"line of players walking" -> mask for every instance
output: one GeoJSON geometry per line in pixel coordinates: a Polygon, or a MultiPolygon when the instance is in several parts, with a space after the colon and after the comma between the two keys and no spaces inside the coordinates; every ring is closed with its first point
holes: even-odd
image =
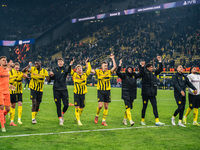
{"type": "MultiPolygon", "coordinates": [[[[101,69],[92,69],[88,58],[85,62],[87,69],[86,73],[83,73],[82,65],[77,65],[75,68],[76,72],[71,68],[75,60],[72,59],[68,68],[64,67],[64,62],[63,58],[58,58],[58,66],[48,73],[46,69],[42,68],[39,60],[35,61],[35,66],[31,66],[31,63],[20,72],[19,69],[20,67],[18,63],[13,64],[13,62],[9,59],[7,64],[6,56],[1,57],[0,62],[1,66],[0,67],[0,87],[6,86],[10,88],[9,92],[10,94],[9,98],[11,103],[11,109],[9,109],[10,105],[8,101],[8,95],[2,90],[0,90],[0,117],[2,132],[5,132],[5,116],[10,110],[10,126],[18,126],[14,123],[15,111],[15,106],[18,102],[18,123],[22,124],[21,118],[22,110],[22,78],[29,78],[26,73],[30,72],[31,76],[29,88],[31,92],[30,97],[32,101],[32,123],[37,124],[36,117],[42,100],[43,90],[43,86],[45,79],[49,82],[53,79],[53,90],[54,100],[57,107],[57,113],[60,125],[64,125],[64,115],[67,110],[69,105],[68,96],[68,92],[66,82],[66,78],[69,73],[72,75],[74,83],[74,100],[76,121],[79,126],[83,125],[80,120],[81,115],[85,106],[85,95],[87,92],[87,77],[92,73],[97,75],[97,92],[98,106],[94,121],[97,125],[99,119],[99,115],[104,105],[103,116],[101,125],[107,126],[106,119],[108,112],[108,107],[111,100],[111,96],[110,92],[111,88],[110,78],[116,69],[116,73],[122,80],[122,98],[125,104],[125,113],[123,121],[123,125],[127,125],[127,118],[129,121],[131,126],[134,125],[131,115],[131,110],[133,107],[133,103],[137,95],[137,91],[136,78],[142,78],[142,97],[143,105],[141,117],[141,125],[146,125],[145,118],[146,109],[148,105],[148,101],[150,101],[152,105],[155,118],[155,126],[161,126],[166,125],[159,121],[159,117],[157,107],[157,102],[156,98],[157,92],[157,75],[161,73],[163,69],[162,61],[160,56],[156,56],[159,64],[158,69],[154,70],[153,65],[149,63],[147,64],[143,61],[140,62],[140,72],[136,74],[131,66],[127,66],[125,73],[121,73],[122,59],[119,61],[119,65],[117,68],[113,53],[110,57],[113,63],[113,67],[108,71],[108,63],[104,61],[101,65],[101,69]],[[3,78],[7,77],[5,69],[9,70],[9,83],[5,82],[3,78]],[[61,99],[63,103],[63,108],[61,111],[61,99]]],[[[185,127],[187,116],[194,107],[194,118],[193,125],[200,126],[197,121],[200,94],[199,92],[200,78],[195,67],[191,68],[191,74],[186,77],[183,73],[183,68],[180,64],[177,68],[177,72],[175,76],[173,76],[174,92],[174,96],[178,107],[171,118],[172,125],[176,125],[175,121],[175,117],[179,114],[178,126],[185,127]],[[185,107],[186,97],[185,95],[186,85],[189,85],[189,107],[184,117],[183,116],[185,107]],[[183,123],[181,122],[183,117],[183,123]]]]}

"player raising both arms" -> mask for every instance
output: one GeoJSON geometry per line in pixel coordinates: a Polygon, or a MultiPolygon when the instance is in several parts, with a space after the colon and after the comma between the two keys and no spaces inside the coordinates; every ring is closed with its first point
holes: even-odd
{"type": "Polygon", "coordinates": [[[157,56],[157,59],[159,63],[159,68],[157,70],[153,70],[153,65],[149,63],[150,64],[146,64],[146,70],[141,74],[142,76],[142,95],[143,105],[141,121],[141,125],[146,125],[145,120],[146,109],[148,105],[148,104],[149,99],[151,103],[153,108],[153,112],[155,117],[155,125],[158,126],[162,126],[165,124],[161,122],[160,123],[159,119],[157,107],[157,102],[156,98],[157,92],[157,75],[161,73],[163,70],[162,61],[161,56],[157,56]]]}
{"type": "Polygon", "coordinates": [[[102,70],[98,69],[96,70],[92,69],[91,72],[91,73],[96,74],[98,81],[97,81],[98,99],[98,104],[97,111],[94,122],[97,124],[98,122],[98,118],[104,103],[104,109],[103,114],[102,125],[107,126],[106,121],[106,117],[108,113],[108,106],[111,101],[111,98],[110,93],[111,87],[110,78],[111,76],[114,72],[117,67],[113,54],[111,54],[110,57],[112,59],[113,63],[113,68],[110,70],[108,70],[108,63],[104,61],[101,65],[102,70]]]}
{"type": "MultiPolygon", "coordinates": [[[[42,101],[43,90],[43,86],[46,76],[47,81],[51,80],[50,79],[47,70],[41,67],[41,62],[42,61],[39,60],[35,61],[35,65],[33,68],[32,66],[30,71],[31,75],[31,79],[30,82],[29,87],[31,90],[31,94],[30,98],[32,99],[32,124],[36,124],[37,123],[36,118],[36,116],[38,112],[40,104],[42,101]]],[[[30,65],[29,65],[25,68],[24,68],[22,72],[27,71],[30,67],[30,65]]]]}
{"type": "Polygon", "coordinates": [[[53,91],[54,99],[57,109],[57,113],[59,120],[59,125],[63,125],[64,121],[64,115],[68,108],[68,93],[66,81],[66,76],[67,78],[68,73],[70,73],[71,69],[71,64],[68,69],[64,66],[64,61],[62,57],[58,58],[58,67],[54,68],[53,71],[50,71],[50,79],[54,80],[53,87],[53,91]],[[61,111],[61,98],[64,106],[63,107],[62,114],[61,111]]]}
{"type": "Polygon", "coordinates": [[[134,99],[136,99],[137,95],[137,88],[136,79],[139,78],[141,73],[143,73],[144,69],[145,62],[141,62],[141,66],[140,73],[137,73],[133,72],[133,68],[130,66],[127,67],[125,73],[122,73],[120,72],[122,63],[122,58],[119,62],[119,66],[116,72],[116,73],[122,80],[122,99],[124,100],[125,106],[126,109],[124,118],[123,123],[125,125],[127,125],[127,118],[129,119],[131,127],[132,125],[133,127],[134,123],[132,120],[130,109],[131,110],[133,106],[134,99]]]}
{"type": "MultiPolygon", "coordinates": [[[[76,72],[73,71],[73,69],[71,69],[71,74],[73,78],[74,84],[74,98],[75,112],[76,120],[79,126],[82,126],[82,124],[80,120],[80,117],[82,113],[85,106],[85,95],[87,92],[87,85],[86,87],[87,82],[87,78],[90,74],[91,70],[91,66],[88,58],[85,62],[86,64],[87,69],[86,73],[83,73],[81,64],[76,66],[76,68],[75,66],[76,72]]],[[[74,61],[74,59],[73,58],[72,64],[69,65],[72,65],[74,61]]]]}

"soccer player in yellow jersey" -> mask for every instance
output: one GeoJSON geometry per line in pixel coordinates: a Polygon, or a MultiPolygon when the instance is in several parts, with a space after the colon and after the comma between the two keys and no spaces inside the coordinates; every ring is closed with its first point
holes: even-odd
{"type": "MultiPolygon", "coordinates": [[[[41,62],[42,61],[39,60],[35,61],[35,65],[33,68],[32,66],[30,71],[31,75],[31,79],[30,82],[29,87],[31,90],[31,94],[30,98],[32,99],[32,124],[36,124],[37,123],[36,118],[36,116],[38,112],[40,104],[42,101],[43,90],[43,86],[46,76],[47,81],[51,80],[50,79],[47,70],[41,67],[41,62]]],[[[28,71],[28,68],[30,68],[30,65],[27,66],[27,67],[22,70],[28,71]]]]}
{"type": "MultiPolygon", "coordinates": [[[[19,71],[20,67],[20,64],[17,62],[16,61],[14,68],[16,71],[17,76],[15,82],[16,91],[15,89],[16,97],[16,102],[14,103],[12,103],[12,107],[13,111],[12,114],[15,114],[15,107],[17,101],[18,104],[18,123],[21,124],[22,124],[21,120],[22,112],[22,100],[23,102],[22,95],[22,80],[23,78],[27,78],[28,77],[27,74],[23,73],[19,71]]],[[[14,115],[10,117],[12,118],[11,121],[14,120],[14,115]]]]}
{"type": "MultiPolygon", "coordinates": [[[[9,89],[10,91],[10,96],[11,106],[9,114],[10,112],[10,126],[17,126],[14,122],[15,111],[16,95],[16,89],[13,90],[9,89]]],[[[16,83],[17,73],[15,69],[14,68],[14,64],[12,60],[8,59],[8,62],[7,67],[9,70],[9,84],[14,86],[15,87],[16,87],[16,83]]]]}
{"type": "Polygon", "coordinates": [[[98,118],[104,103],[104,107],[103,116],[102,123],[100,123],[104,126],[107,126],[106,121],[106,117],[108,113],[108,106],[111,101],[110,91],[111,89],[110,78],[111,76],[114,72],[117,67],[113,54],[111,54],[110,57],[112,59],[113,63],[113,68],[110,70],[108,70],[108,66],[107,62],[102,62],[101,66],[102,70],[98,69],[96,70],[92,69],[91,72],[92,73],[96,74],[98,81],[97,81],[98,99],[98,104],[97,111],[94,122],[97,124],[98,122],[98,118]]]}
{"type": "MultiPolygon", "coordinates": [[[[74,84],[74,98],[75,112],[76,120],[79,126],[82,126],[82,124],[80,120],[80,117],[82,113],[85,106],[85,95],[87,92],[87,85],[86,87],[87,82],[87,78],[90,74],[91,70],[91,66],[88,58],[85,62],[86,64],[87,69],[86,73],[83,73],[81,65],[77,65],[75,69],[76,69],[76,72],[73,71],[73,69],[71,69],[71,74],[73,78],[74,84]]],[[[74,61],[74,59],[73,58],[72,64],[69,65],[72,65],[74,61]]]]}

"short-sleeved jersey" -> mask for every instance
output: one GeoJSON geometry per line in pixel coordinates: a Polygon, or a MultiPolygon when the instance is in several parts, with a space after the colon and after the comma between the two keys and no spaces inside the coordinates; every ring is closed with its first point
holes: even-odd
{"type": "MultiPolygon", "coordinates": [[[[16,87],[16,79],[18,75],[17,76],[17,71],[14,69],[13,69],[9,71],[9,84],[14,85],[12,86],[16,87]]],[[[10,94],[16,94],[16,90],[14,91],[13,92],[10,88],[10,94]]]]}
{"type": "Polygon", "coordinates": [[[71,74],[73,78],[74,82],[74,93],[77,94],[86,94],[87,92],[87,85],[86,87],[87,82],[87,78],[90,74],[91,70],[91,66],[89,62],[88,63],[88,68],[85,74],[84,72],[82,75],[79,75],[71,69],[71,74]]]}
{"type": "Polygon", "coordinates": [[[18,94],[21,94],[22,92],[22,83],[23,73],[19,71],[16,71],[17,75],[16,82],[15,86],[16,84],[16,90],[14,91],[18,94]]]}
{"type": "Polygon", "coordinates": [[[113,73],[112,71],[111,73],[111,70],[104,71],[104,72],[101,70],[97,69],[96,71],[95,69],[95,72],[97,76],[98,81],[97,82],[97,89],[99,90],[108,91],[106,90],[111,90],[110,78],[113,73]]]}
{"type": "Polygon", "coordinates": [[[48,76],[48,74],[47,70],[43,68],[40,70],[39,70],[35,67],[31,67],[30,74],[31,72],[31,79],[29,84],[29,88],[36,91],[43,92],[43,86],[45,79],[46,76],[48,76]]]}
{"type": "Polygon", "coordinates": [[[0,68],[0,92],[3,94],[8,94],[9,92],[9,70],[6,68],[5,70],[1,65],[0,68]]]}

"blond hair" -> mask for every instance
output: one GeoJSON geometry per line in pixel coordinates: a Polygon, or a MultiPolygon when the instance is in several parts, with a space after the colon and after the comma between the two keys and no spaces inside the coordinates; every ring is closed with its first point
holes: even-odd
{"type": "Polygon", "coordinates": [[[79,63],[75,68],[77,71],[77,68],[82,67],[79,63]]]}

